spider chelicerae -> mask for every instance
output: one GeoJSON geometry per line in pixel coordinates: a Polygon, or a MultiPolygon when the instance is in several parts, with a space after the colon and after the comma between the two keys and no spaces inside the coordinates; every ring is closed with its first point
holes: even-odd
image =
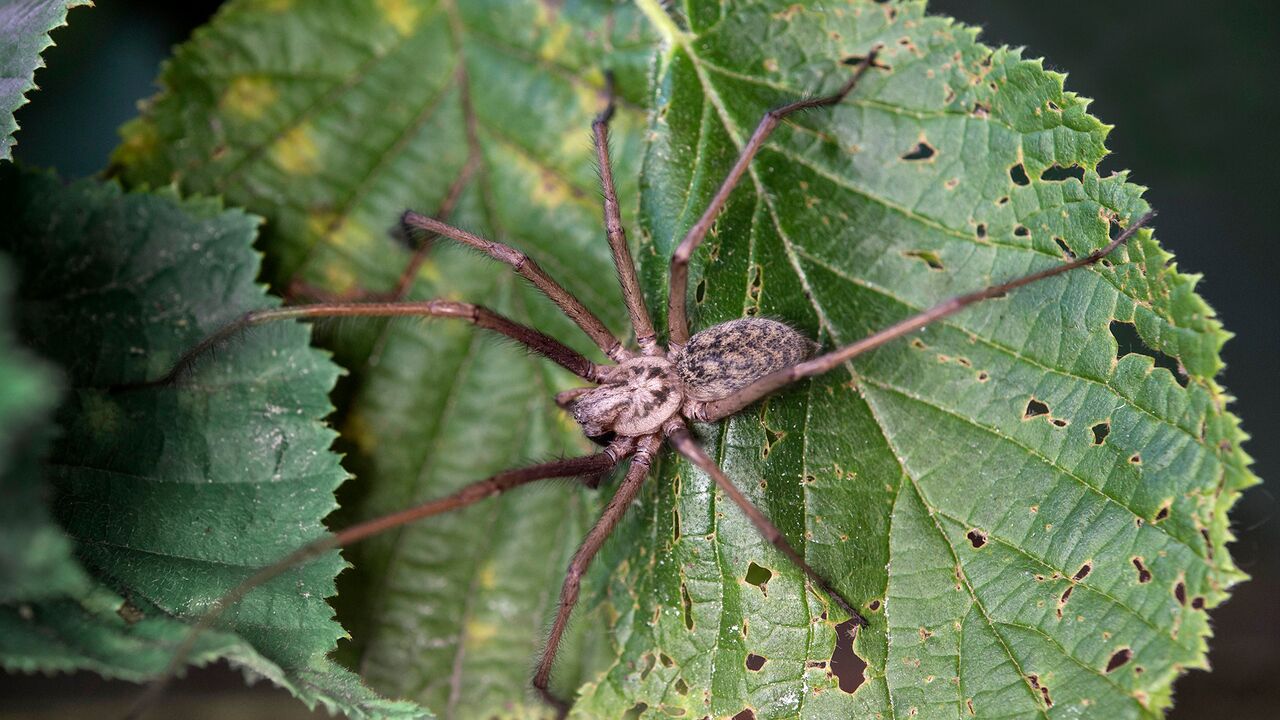
{"type": "Polygon", "coordinates": [[[509,338],[589,382],[589,386],[558,393],[555,400],[603,450],[598,453],[511,469],[474,483],[450,495],[350,527],[300,549],[256,573],[225,595],[196,625],[162,677],[134,707],[145,709],[185,660],[198,634],[251,590],[301,562],[406,523],[453,510],[541,479],[575,477],[594,488],[611,469],[629,459],[630,466],[610,501],[571,560],[563,585],[556,614],[531,682],[542,698],[564,715],[570,706],[549,690],[552,667],[586,569],[636,497],[659,450],[666,444],[709,475],[767,539],[845,612],[856,627],[865,621],[819,570],[809,566],[765,514],[755,507],[706,453],[690,431],[689,423],[721,421],[793,382],[830,371],[857,356],[983,300],[998,297],[1027,284],[1097,262],[1125,242],[1152,217],[1151,212],[1134,221],[1105,246],[1088,255],[1054,267],[950,299],[851,344],[815,356],[818,345],[781,321],[748,316],[690,334],[686,312],[688,265],[757,152],[785,117],[797,112],[837,104],[856,88],[861,78],[876,65],[872,49],[835,94],[792,102],[764,114],[704,212],[679,243],[670,260],[667,343],[661,344],[643,300],[621,219],[609,159],[608,126],[614,111],[613,95],[592,126],[603,192],[606,233],[635,339],[634,349],[616,338],[592,312],[522,252],[412,211],[404,213],[403,225],[470,246],[511,268],[534,285],[572,319],[614,364],[598,365],[553,338],[478,305],[439,299],[420,302],[402,301],[408,278],[421,263],[421,249],[390,299],[374,302],[328,302],[255,311],[228,325],[187,352],[164,377],[147,385],[170,383],[190,369],[203,354],[250,327],[278,320],[342,317],[432,317],[460,319],[509,338]]]}

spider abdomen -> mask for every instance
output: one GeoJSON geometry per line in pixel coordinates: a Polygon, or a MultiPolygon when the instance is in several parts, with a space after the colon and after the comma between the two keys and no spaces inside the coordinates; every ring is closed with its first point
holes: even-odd
{"type": "Polygon", "coordinates": [[[687,399],[706,401],[721,399],[772,372],[791,366],[809,357],[816,347],[815,343],[785,323],[763,318],[743,318],[719,324],[696,333],[674,359],[675,368],[683,382],[687,399]]]}

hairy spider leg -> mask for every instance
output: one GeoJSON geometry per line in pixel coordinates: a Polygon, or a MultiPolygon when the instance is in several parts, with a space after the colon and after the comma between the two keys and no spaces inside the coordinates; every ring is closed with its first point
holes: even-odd
{"type": "Polygon", "coordinates": [[[602,190],[606,233],[637,345],[644,355],[660,355],[664,352],[658,344],[652,322],[647,311],[621,218],[611,166],[609,150],[609,124],[615,112],[616,102],[613,74],[607,71],[606,76],[607,106],[597,115],[592,124],[592,129],[602,190]]]}
{"type": "Polygon", "coordinates": [[[345,317],[432,317],[461,319],[482,328],[502,334],[520,343],[532,352],[551,360],[584,379],[593,382],[599,377],[600,367],[558,341],[534,329],[515,322],[482,306],[447,300],[435,299],[418,302],[344,303],[323,303],[282,307],[249,312],[219,329],[182,355],[168,372],[160,378],[135,384],[118,386],[113,390],[124,390],[172,384],[192,370],[202,356],[220,347],[237,335],[255,326],[282,320],[345,317]]]}
{"type": "Polygon", "coordinates": [[[613,336],[603,323],[574,296],[553,279],[532,259],[522,252],[510,246],[486,239],[413,211],[405,211],[402,220],[405,224],[419,228],[477,249],[494,259],[510,266],[520,275],[528,280],[554,303],[585,332],[588,337],[611,359],[620,362],[632,356],[619,340],[613,336]]]}
{"type": "Polygon", "coordinates": [[[839,605],[858,626],[866,625],[866,621],[850,602],[839,593],[831,583],[809,566],[772,521],[747,498],[732,482],[724,472],[706,453],[689,432],[685,421],[675,418],[664,427],[664,433],[678,452],[714,479],[723,492],[746,514],[761,535],[774,546],[839,605]]]}
{"type": "Polygon", "coordinates": [[[125,716],[129,720],[141,718],[159,698],[186,661],[200,635],[214,626],[225,611],[240,601],[253,590],[297,565],[310,561],[331,550],[350,545],[390,529],[467,506],[532,482],[545,479],[597,475],[607,471],[632,454],[636,444],[632,438],[620,438],[599,454],[563,459],[504,471],[466,486],[447,496],[422,503],[411,508],[368,520],[303,546],[270,565],[260,569],[226,593],[192,627],[175,651],[166,668],[137,698],[125,716]]]}
{"type": "Polygon", "coordinates": [[[544,646],[532,681],[534,686],[544,700],[556,708],[561,718],[568,714],[568,702],[556,697],[549,689],[552,667],[566,626],[579,595],[581,580],[594,557],[625,514],[647,476],[654,456],[662,444],[662,437],[656,433],[638,438],[628,472],[598,520],[588,533],[570,562],[562,588],[556,616],[544,646]]]}
{"type": "Polygon", "coordinates": [[[1125,243],[1156,215],[1149,211],[1133,222],[1114,239],[1104,246],[1084,257],[976,291],[949,299],[860,340],[823,355],[774,372],[722,399],[695,404],[691,411],[694,420],[710,422],[728,417],[760,399],[798,380],[822,374],[859,355],[905,335],[981,301],[1002,296],[1015,289],[1075,269],[1096,263],[1125,243]]]}
{"type": "MultiPolygon", "coordinates": [[[[426,234],[418,242],[409,261],[403,269],[394,289],[386,299],[395,301],[402,300],[408,295],[419,272],[434,244],[435,234],[426,234]]],[[[460,198],[463,190],[480,166],[480,156],[470,152],[468,159],[459,174],[450,186],[443,201],[434,216],[437,220],[444,221],[449,217],[460,198]]]]}
{"type": "Polygon", "coordinates": [[[677,351],[688,342],[689,332],[687,315],[688,265],[692,256],[704,239],[753,159],[768,138],[786,116],[809,109],[838,104],[854,89],[865,74],[874,64],[879,48],[873,48],[859,64],[855,72],[835,94],[797,101],[768,111],[763,116],[704,212],[683,238],[672,255],[670,263],[668,305],[668,352],[677,351]]]}

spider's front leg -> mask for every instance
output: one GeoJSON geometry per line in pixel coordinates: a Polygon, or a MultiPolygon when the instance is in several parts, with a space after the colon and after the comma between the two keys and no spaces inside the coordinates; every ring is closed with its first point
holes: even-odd
{"type": "Polygon", "coordinates": [[[860,63],[853,75],[835,94],[798,101],[767,111],[742,149],[726,177],[699,219],[689,230],[674,252],[670,262],[668,306],[668,352],[676,352],[688,342],[690,336],[687,315],[688,266],[692,256],[704,239],[755,156],[768,138],[786,116],[805,110],[837,104],[850,94],[869,69],[874,66],[879,47],[872,49],[860,63]]]}

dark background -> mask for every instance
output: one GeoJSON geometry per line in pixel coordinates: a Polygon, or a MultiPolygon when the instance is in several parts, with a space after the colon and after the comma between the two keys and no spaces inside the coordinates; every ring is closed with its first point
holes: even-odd
{"type": "MultiPolygon", "coordinates": [[[[1206,275],[1199,289],[1236,336],[1223,350],[1227,368],[1219,381],[1239,397],[1233,407],[1256,440],[1246,445],[1267,485],[1249,490],[1232,515],[1239,540],[1231,547],[1238,564],[1254,577],[1213,613],[1212,673],[1194,671],[1177,682],[1173,719],[1274,716],[1280,704],[1280,523],[1275,496],[1280,468],[1280,378],[1280,295],[1277,221],[1276,144],[1271,133],[1280,131],[1276,28],[1280,28],[1280,3],[1251,0],[1211,3],[1194,0],[1028,2],[1024,0],[932,0],[930,9],[985,28],[985,42],[1025,46],[1027,57],[1044,56],[1047,67],[1070,73],[1067,88],[1095,100],[1090,112],[1114,126],[1102,172],[1131,168],[1133,180],[1150,188],[1145,197],[1161,213],[1156,224],[1163,246],[1177,255],[1180,269],[1206,275]]],[[[48,67],[36,74],[41,89],[20,112],[15,159],[30,165],[55,167],[68,179],[99,172],[117,142],[116,127],[136,114],[136,101],[154,94],[159,63],[218,7],[215,0],[176,2],[131,0],[71,11],[70,26],[53,33],[58,45],[44,54],[48,67]]],[[[0,717],[61,717],[115,712],[136,688],[83,674],[57,678],[0,676],[0,717]]],[[[219,667],[197,672],[174,693],[167,715],[186,717],[292,718],[309,716],[280,692],[263,686],[247,690],[232,671],[219,667]]]]}

